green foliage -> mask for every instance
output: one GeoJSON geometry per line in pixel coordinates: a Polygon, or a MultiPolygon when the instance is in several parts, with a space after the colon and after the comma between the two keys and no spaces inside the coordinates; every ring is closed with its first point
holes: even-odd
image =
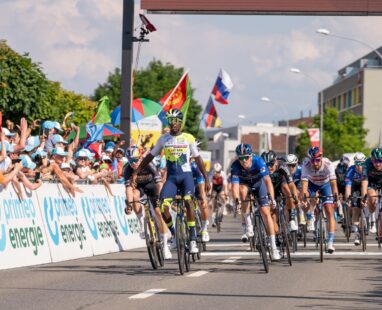
{"type": "Polygon", "coordinates": [[[305,158],[308,150],[311,145],[309,135],[307,130],[308,128],[306,124],[300,124],[298,127],[303,130],[304,130],[302,134],[299,136],[297,144],[298,144],[295,151],[297,156],[301,159],[305,158]]]}
{"type": "MultiPolygon", "coordinates": [[[[324,142],[323,147],[325,156],[334,160],[339,159],[343,153],[351,153],[361,151],[368,155],[369,151],[366,147],[366,140],[367,130],[363,128],[364,120],[364,116],[357,116],[350,112],[343,113],[341,119],[338,110],[333,108],[327,108],[324,113],[324,142]]],[[[314,127],[319,128],[320,124],[320,117],[315,115],[314,122],[314,127]]]]}
{"type": "MultiPolygon", "coordinates": [[[[147,67],[138,71],[134,75],[134,83],[133,90],[134,98],[146,98],[157,102],[172,88],[177,84],[184,72],[184,68],[176,68],[171,64],[168,63],[164,64],[160,61],[156,60],[152,60],[147,67]]],[[[95,89],[93,99],[97,101],[103,96],[107,95],[110,99],[112,108],[119,105],[121,96],[120,92],[121,74],[120,69],[116,68],[112,74],[110,72],[105,83],[101,84],[95,89]]],[[[193,134],[199,141],[204,141],[204,132],[199,128],[200,120],[201,107],[196,100],[191,99],[185,127],[183,131],[193,134]]]]}
{"type": "Polygon", "coordinates": [[[95,103],[91,101],[87,97],[62,89],[58,82],[53,82],[48,80],[42,71],[39,64],[33,63],[28,54],[19,55],[4,43],[0,41],[0,109],[3,113],[3,119],[9,119],[18,123],[21,117],[26,117],[29,122],[35,119],[44,119],[56,120],[61,122],[67,112],[71,111],[75,112],[74,120],[69,120],[79,124],[84,124],[91,119],[95,109],[95,103]]]}

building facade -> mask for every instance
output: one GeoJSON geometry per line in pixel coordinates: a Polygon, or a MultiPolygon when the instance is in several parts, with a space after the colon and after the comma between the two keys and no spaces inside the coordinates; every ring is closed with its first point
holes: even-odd
{"type": "Polygon", "coordinates": [[[294,152],[297,142],[298,137],[303,131],[297,127],[277,126],[271,123],[261,123],[251,126],[242,126],[240,125],[232,127],[210,130],[206,130],[206,136],[208,140],[207,145],[208,152],[211,151],[211,163],[220,162],[226,172],[229,168],[231,163],[235,158],[235,148],[240,143],[247,143],[251,145],[255,154],[259,155],[264,151],[271,149],[275,151],[279,155],[285,155],[287,146],[289,148],[288,153],[294,152]]]}
{"type": "MultiPolygon", "coordinates": [[[[350,111],[357,115],[361,115],[365,117],[364,128],[368,130],[366,141],[370,147],[378,145],[382,128],[382,61],[376,52],[371,52],[338,71],[338,75],[333,84],[323,90],[324,108],[335,108],[339,111],[340,116],[345,112],[350,111]]],[[[382,46],[377,50],[382,54],[382,46]]]]}

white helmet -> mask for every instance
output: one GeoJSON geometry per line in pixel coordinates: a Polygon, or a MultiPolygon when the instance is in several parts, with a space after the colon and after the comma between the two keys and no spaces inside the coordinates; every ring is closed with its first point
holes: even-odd
{"type": "Polygon", "coordinates": [[[359,162],[361,163],[366,161],[366,157],[363,153],[359,152],[357,152],[354,157],[354,162],[359,162]]]}
{"type": "Polygon", "coordinates": [[[222,168],[221,164],[219,163],[215,163],[214,166],[214,171],[218,173],[221,172],[222,168]]]}
{"type": "Polygon", "coordinates": [[[294,165],[298,163],[298,159],[296,155],[292,154],[288,154],[286,158],[286,164],[289,165],[294,165]]]}

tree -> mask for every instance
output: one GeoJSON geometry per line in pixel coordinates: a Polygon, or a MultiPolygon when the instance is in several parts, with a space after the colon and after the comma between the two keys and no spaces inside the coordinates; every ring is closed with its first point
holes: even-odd
{"type": "Polygon", "coordinates": [[[311,145],[311,144],[308,131],[307,132],[308,126],[305,124],[301,124],[297,126],[304,131],[299,137],[297,142],[297,146],[295,150],[297,157],[301,159],[305,158],[308,150],[311,145]]]}
{"type": "Polygon", "coordinates": [[[94,112],[96,104],[87,97],[70,91],[64,90],[59,83],[48,80],[42,70],[39,63],[34,63],[28,54],[20,55],[11,49],[4,41],[0,41],[0,110],[2,111],[4,119],[9,119],[18,123],[21,117],[27,117],[29,122],[36,119],[62,121],[66,113],[71,111],[75,113],[72,121],[78,124],[84,124],[89,121],[94,112]]]}
{"type": "MultiPolygon", "coordinates": [[[[172,64],[168,63],[164,64],[158,60],[152,60],[147,67],[134,73],[134,79],[133,92],[134,98],[146,98],[157,102],[172,88],[177,84],[184,72],[184,68],[175,68],[172,64]]],[[[120,69],[116,68],[112,74],[110,72],[105,83],[99,85],[94,91],[93,100],[98,100],[105,95],[109,96],[113,108],[120,104],[120,90],[121,76],[120,69]]],[[[200,120],[200,114],[202,110],[201,106],[192,97],[187,116],[186,124],[184,130],[192,134],[200,141],[204,141],[204,132],[199,128],[200,120]]]]}
{"type": "MultiPolygon", "coordinates": [[[[363,152],[369,154],[366,144],[366,139],[367,130],[363,128],[364,120],[364,116],[357,116],[350,112],[345,112],[340,116],[338,110],[333,108],[326,108],[324,114],[324,142],[323,147],[325,156],[334,160],[339,159],[343,153],[363,152]]],[[[306,137],[300,136],[299,141],[299,151],[306,147],[307,142],[306,137]]],[[[314,123],[313,127],[320,128],[320,116],[314,116],[314,123]]]]}

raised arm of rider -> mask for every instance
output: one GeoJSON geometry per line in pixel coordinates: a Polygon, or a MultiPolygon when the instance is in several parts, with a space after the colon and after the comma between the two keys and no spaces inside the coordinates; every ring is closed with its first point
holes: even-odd
{"type": "Polygon", "coordinates": [[[134,172],[133,175],[138,175],[141,170],[142,170],[153,160],[154,156],[150,153],[145,156],[147,157],[144,157],[142,161],[138,167],[134,172]]]}

